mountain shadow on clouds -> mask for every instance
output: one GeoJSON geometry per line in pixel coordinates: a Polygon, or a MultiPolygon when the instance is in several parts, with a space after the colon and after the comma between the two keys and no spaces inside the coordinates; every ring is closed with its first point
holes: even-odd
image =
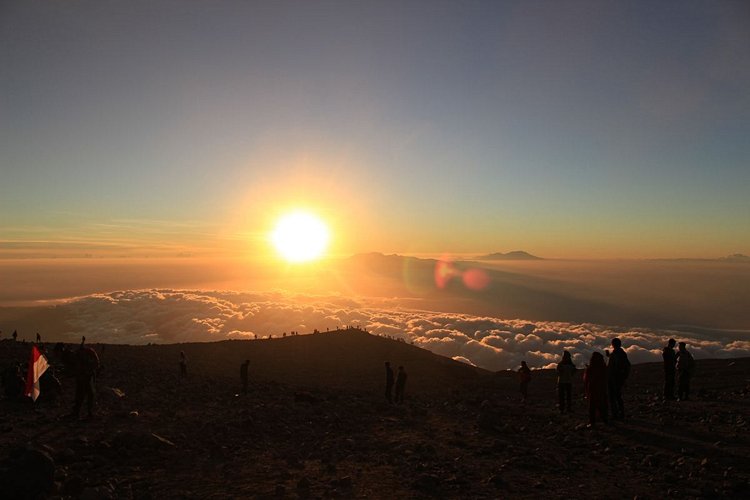
{"type": "MultiPolygon", "coordinates": [[[[644,326],[658,327],[669,324],[668,319],[659,314],[629,306],[583,296],[567,284],[550,279],[512,272],[480,267],[474,262],[459,261],[450,263],[452,276],[446,279],[442,287],[436,282],[436,270],[445,264],[438,260],[372,253],[355,256],[342,264],[350,276],[358,276],[357,282],[377,283],[378,292],[407,297],[420,297],[427,309],[511,318],[569,322],[586,322],[615,325],[644,326]],[[466,271],[480,271],[487,279],[485,288],[471,290],[462,279],[466,271]]],[[[352,281],[349,288],[357,290],[358,285],[352,281]]],[[[370,290],[359,289],[364,293],[370,290]]]]}

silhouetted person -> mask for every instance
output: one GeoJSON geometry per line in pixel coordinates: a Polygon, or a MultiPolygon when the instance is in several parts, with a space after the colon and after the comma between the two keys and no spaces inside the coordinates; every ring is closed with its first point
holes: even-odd
{"type": "Polygon", "coordinates": [[[664,373],[664,400],[673,400],[675,397],[675,381],[676,359],[676,355],[674,349],[676,342],[674,339],[669,339],[667,346],[664,347],[662,352],[664,373]]]}
{"type": "Polygon", "coordinates": [[[243,393],[247,393],[248,389],[248,376],[249,360],[245,360],[245,362],[241,364],[240,370],[240,374],[242,385],[242,389],[243,393]]]}
{"type": "Polygon", "coordinates": [[[17,341],[17,337],[18,335],[16,330],[14,330],[12,335],[13,341],[17,341]]]}
{"type": "Polygon", "coordinates": [[[691,354],[687,351],[685,342],[680,342],[678,352],[676,356],[676,368],[678,379],[678,399],[681,401],[689,400],[690,384],[694,369],[695,362],[691,354]]]}
{"type": "Polygon", "coordinates": [[[572,361],[570,353],[568,351],[564,351],[562,361],[557,365],[558,381],[558,387],[559,407],[561,414],[566,411],[571,412],[572,394],[572,383],[576,368],[572,361]]]}
{"type": "Polygon", "coordinates": [[[36,343],[39,344],[41,343],[41,337],[39,333],[37,331],[36,336],[36,343]]]}
{"type": "Polygon", "coordinates": [[[184,351],[180,351],[179,367],[180,371],[180,378],[184,378],[187,377],[187,359],[185,354],[184,351]]]}
{"type": "Polygon", "coordinates": [[[520,391],[522,398],[522,402],[526,403],[528,395],[528,386],[531,379],[531,371],[527,365],[525,361],[521,361],[521,366],[518,371],[519,380],[520,384],[520,391]]]}
{"type": "Polygon", "coordinates": [[[84,402],[86,403],[89,418],[93,416],[93,408],[95,393],[95,378],[99,363],[98,357],[96,353],[92,348],[84,346],[85,336],[80,347],[76,354],[75,375],[76,383],[75,404],[71,417],[79,418],[81,408],[84,402]]]}
{"type": "Polygon", "coordinates": [[[609,399],[613,418],[618,419],[625,419],[624,403],[622,397],[622,391],[630,371],[630,364],[627,355],[621,346],[621,340],[618,338],[613,338],[611,344],[613,349],[609,357],[609,361],[607,370],[609,399]]]}
{"type": "Polygon", "coordinates": [[[405,371],[403,366],[399,366],[397,375],[396,379],[395,390],[395,400],[396,404],[403,403],[405,384],[407,379],[407,375],[405,371]]]}
{"type": "Polygon", "coordinates": [[[602,354],[598,352],[594,352],[590,359],[590,363],[585,369],[583,378],[584,382],[584,391],[588,400],[589,408],[589,425],[595,425],[597,413],[603,422],[607,423],[608,419],[607,390],[608,381],[607,374],[607,367],[602,354]]]}
{"type": "Polygon", "coordinates": [[[385,362],[386,380],[385,391],[385,395],[386,399],[389,403],[393,403],[392,396],[392,391],[394,384],[394,374],[389,362],[385,362]]]}

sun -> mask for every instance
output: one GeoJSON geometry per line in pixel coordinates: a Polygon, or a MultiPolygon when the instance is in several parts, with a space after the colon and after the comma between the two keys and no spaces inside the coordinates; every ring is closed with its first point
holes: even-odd
{"type": "Polygon", "coordinates": [[[327,249],[330,237],[330,233],[328,227],[320,218],[308,212],[298,211],[283,216],[277,223],[271,235],[271,241],[282,258],[291,263],[307,262],[321,257],[327,249]]]}

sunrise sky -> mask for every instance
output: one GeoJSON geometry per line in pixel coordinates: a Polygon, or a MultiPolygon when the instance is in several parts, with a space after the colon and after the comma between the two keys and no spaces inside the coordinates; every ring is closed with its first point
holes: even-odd
{"type": "Polygon", "coordinates": [[[746,2],[571,2],[505,1],[471,2],[99,1],[5,1],[0,4],[0,249],[7,255],[87,255],[264,253],[275,221],[291,209],[304,208],[318,214],[331,228],[331,252],[483,253],[521,249],[546,257],[583,258],[717,257],[750,251],[750,4],[746,2]]]}

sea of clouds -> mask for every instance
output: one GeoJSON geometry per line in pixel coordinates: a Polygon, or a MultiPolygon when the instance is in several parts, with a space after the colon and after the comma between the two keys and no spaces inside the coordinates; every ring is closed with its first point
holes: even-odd
{"type": "Polygon", "coordinates": [[[532,367],[546,367],[558,361],[564,349],[570,351],[575,362],[581,365],[588,361],[592,352],[606,350],[612,337],[619,336],[633,363],[661,360],[661,348],[669,337],[688,342],[690,350],[696,358],[718,358],[750,356],[750,342],[740,334],[700,335],[668,330],[611,327],[602,325],[508,319],[419,310],[419,302],[394,299],[353,299],[340,296],[293,295],[284,292],[250,293],[167,290],[122,291],[79,297],[62,305],[69,317],[69,334],[84,335],[92,342],[140,344],[191,342],[278,337],[295,330],[301,334],[348,326],[359,326],[371,333],[400,339],[438,354],[491,370],[516,368],[523,359],[532,367]]]}

